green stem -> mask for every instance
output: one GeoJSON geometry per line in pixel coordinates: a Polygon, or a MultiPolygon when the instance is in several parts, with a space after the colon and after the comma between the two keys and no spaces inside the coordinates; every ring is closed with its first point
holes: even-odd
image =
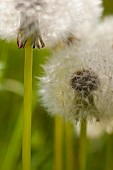
{"type": "Polygon", "coordinates": [[[23,124],[23,132],[22,149],[22,160],[23,170],[30,170],[31,168],[31,124],[32,108],[32,55],[33,57],[32,52],[32,47],[30,41],[30,39],[29,39],[26,44],[25,49],[25,57],[24,74],[24,107],[23,124]]]}
{"type": "Polygon", "coordinates": [[[106,170],[112,170],[113,168],[113,146],[112,148],[113,140],[113,134],[108,134],[107,137],[107,144],[106,157],[106,170]]]}
{"type": "Polygon", "coordinates": [[[80,170],[85,170],[86,168],[86,155],[87,157],[86,152],[87,138],[86,131],[87,127],[86,124],[87,126],[86,120],[81,120],[81,124],[80,137],[80,150],[79,155],[80,153],[79,157],[80,155],[79,159],[80,157],[80,170]]]}
{"type": "Polygon", "coordinates": [[[66,154],[66,170],[73,170],[74,168],[74,158],[73,143],[73,127],[71,123],[70,122],[66,122],[65,127],[65,140],[66,154]]]}
{"type": "Polygon", "coordinates": [[[55,120],[55,137],[54,142],[55,140],[55,147],[54,145],[55,149],[54,147],[55,151],[54,149],[55,154],[54,157],[55,155],[54,160],[54,169],[57,170],[62,170],[63,168],[63,143],[64,129],[64,119],[60,117],[57,117],[56,115],[55,120]]]}

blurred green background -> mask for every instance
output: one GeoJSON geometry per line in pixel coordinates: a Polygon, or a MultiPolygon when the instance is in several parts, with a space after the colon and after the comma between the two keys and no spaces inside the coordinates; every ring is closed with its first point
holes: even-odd
{"type": "MultiPolygon", "coordinates": [[[[7,42],[1,40],[0,43],[0,170],[22,170],[21,159],[21,140],[22,122],[23,100],[23,84],[24,62],[24,49],[19,50],[17,47],[16,42],[7,43],[7,42]]],[[[38,81],[35,77],[41,76],[43,73],[41,66],[51,54],[51,51],[47,49],[43,49],[39,50],[35,49],[33,59],[33,105],[32,128],[32,170],[52,170],[54,166],[54,118],[50,117],[42,106],[39,100],[37,92],[38,88],[38,81]]],[[[88,139],[87,165],[87,170],[112,170],[113,168],[109,167],[109,161],[113,159],[113,135],[104,134],[98,138],[88,139]],[[107,154],[111,155],[108,160],[107,154]]],[[[68,161],[64,161],[63,170],[78,170],[79,168],[78,158],[79,138],[71,127],[71,133],[70,135],[72,139],[72,144],[70,145],[70,149],[72,154],[73,164],[72,168],[67,168],[68,161]]],[[[113,14],[113,0],[104,0],[104,5],[105,9],[104,11],[104,15],[108,15],[113,14]]],[[[65,137],[63,142],[64,146],[64,158],[65,154],[66,141],[69,139],[65,137]]]]}

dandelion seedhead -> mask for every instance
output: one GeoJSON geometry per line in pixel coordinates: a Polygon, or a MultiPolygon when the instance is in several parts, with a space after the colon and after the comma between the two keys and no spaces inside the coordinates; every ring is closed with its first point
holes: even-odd
{"type": "Polygon", "coordinates": [[[17,43],[19,48],[20,48],[24,47],[27,40],[29,37],[31,40],[31,44],[34,48],[36,47],[41,48],[45,46],[45,44],[48,45],[52,45],[58,41],[66,39],[69,35],[74,33],[77,29],[79,24],[84,20],[88,19],[84,17],[85,7],[88,4],[84,4],[84,0],[70,0],[72,1],[64,0],[60,1],[52,0],[1,0],[0,4],[0,8],[1,14],[0,21],[1,25],[0,30],[0,37],[3,39],[13,39],[17,37],[17,43]]]}
{"type": "Polygon", "coordinates": [[[103,32],[99,35],[101,24],[103,25],[103,23],[100,23],[96,30],[93,30],[93,34],[89,34],[89,37],[86,37],[80,41],[77,45],[73,44],[66,49],[64,49],[56,54],[46,63],[44,67],[45,75],[40,78],[40,90],[39,90],[41,98],[43,105],[49,110],[47,111],[53,115],[59,114],[63,116],[67,119],[76,120],[76,121],[87,118],[89,120],[95,119],[97,121],[106,121],[112,118],[113,106],[113,46],[113,34],[107,34],[108,30],[105,31],[103,27],[103,32]]]}
{"type": "Polygon", "coordinates": [[[63,40],[63,41],[67,40],[70,35],[75,35],[76,37],[76,32],[81,24],[87,21],[92,23],[94,22],[95,24],[95,18],[100,18],[101,14],[101,0],[94,2],[87,0],[70,0],[72,1],[64,0],[60,1],[52,0],[1,0],[0,4],[0,8],[1,14],[0,21],[1,25],[0,30],[0,37],[3,39],[13,39],[17,37],[17,43],[19,48],[20,48],[24,47],[27,40],[29,38],[31,39],[31,43],[34,49],[36,47],[41,48],[45,46],[45,44],[48,46],[52,46],[58,42],[63,40]]]}

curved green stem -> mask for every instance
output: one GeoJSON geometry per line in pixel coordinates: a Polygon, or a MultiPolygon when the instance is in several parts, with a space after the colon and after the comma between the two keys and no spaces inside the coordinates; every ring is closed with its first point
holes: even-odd
{"type": "Polygon", "coordinates": [[[30,41],[30,39],[29,39],[26,44],[25,49],[25,57],[24,74],[24,107],[23,124],[23,130],[22,147],[22,160],[23,170],[30,170],[31,168],[31,124],[32,108],[32,55],[33,57],[32,52],[32,47],[30,41]]]}
{"type": "Polygon", "coordinates": [[[87,155],[86,154],[87,140],[86,130],[87,132],[86,128],[87,130],[87,125],[86,127],[87,123],[86,120],[81,120],[81,124],[80,137],[80,150],[79,154],[80,158],[79,156],[80,162],[80,170],[85,170],[86,168],[86,157],[87,155]]]}

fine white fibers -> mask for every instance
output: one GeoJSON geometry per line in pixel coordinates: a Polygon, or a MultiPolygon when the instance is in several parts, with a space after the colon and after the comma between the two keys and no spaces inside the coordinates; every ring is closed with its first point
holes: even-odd
{"type": "Polygon", "coordinates": [[[106,40],[108,39],[104,36],[97,37],[95,32],[94,35],[90,35],[87,39],[82,40],[78,46],[78,47],[73,46],[60,52],[52,57],[44,67],[45,72],[45,76],[41,78],[40,87],[40,93],[42,102],[44,106],[48,109],[49,113],[53,115],[59,114],[64,116],[65,118],[75,120],[79,120],[86,117],[89,119],[95,118],[97,121],[101,121],[108,120],[112,117],[113,107],[113,52],[112,41],[106,40]],[[71,81],[75,74],[75,79],[77,83],[75,85],[75,90],[73,87],[71,81]]]}
{"type": "Polygon", "coordinates": [[[99,39],[100,36],[100,40],[103,35],[105,37],[107,41],[112,41],[113,43],[113,16],[108,16],[110,17],[105,17],[98,26],[97,28],[96,35],[99,39]]]}
{"type": "MultiPolygon", "coordinates": [[[[93,121],[88,121],[87,124],[87,134],[88,138],[91,138],[92,139],[101,137],[104,133],[106,131],[104,126],[99,122],[96,122],[92,120],[93,121]]],[[[75,129],[75,133],[78,135],[80,135],[80,122],[76,124],[74,124],[75,129]]]]}
{"type": "Polygon", "coordinates": [[[18,31],[19,25],[19,21],[20,23],[19,18],[19,12],[16,11],[14,5],[13,0],[1,0],[0,3],[0,38],[5,39],[12,39],[16,37],[18,31]]]}
{"type": "Polygon", "coordinates": [[[102,5],[102,0],[97,0],[93,1],[89,0],[84,0],[85,4],[86,4],[85,11],[85,15],[87,16],[87,20],[86,21],[88,20],[92,22],[92,20],[98,20],[100,16],[101,18],[103,10],[102,5]]]}
{"type": "Polygon", "coordinates": [[[76,33],[76,37],[79,39],[83,38],[84,36],[88,36],[89,32],[89,31],[93,31],[94,27],[96,29],[97,24],[99,23],[102,15],[103,15],[103,11],[102,0],[94,0],[96,1],[88,0],[84,0],[85,6],[85,10],[84,15],[85,15],[84,17],[88,19],[86,19],[80,24],[76,33]]]}
{"type": "Polygon", "coordinates": [[[99,9],[101,9],[99,5],[101,1],[100,0],[95,2],[95,3],[88,0],[70,0],[72,1],[66,0],[58,0],[60,1],[52,0],[1,0],[0,5],[1,16],[0,19],[0,37],[3,39],[8,39],[15,38],[17,35],[18,40],[18,44],[19,48],[24,47],[26,40],[30,37],[32,37],[32,43],[35,48],[35,45],[39,48],[44,46],[45,44],[48,45],[52,45],[57,42],[61,40],[65,40],[68,36],[73,35],[75,35],[77,29],[81,22],[85,21],[90,20],[95,22],[95,18],[96,17],[96,18],[100,17],[101,13],[96,9],[97,5],[99,9]],[[95,16],[95,17],[90,17],[94,14],[95,16]]]}
{"type": "MultiPolygon", "coordinates": [[[[82,34],[86,34],[86,30],[88,33],[89,28],[91,28],[95,26],[100,20],[100,18],[102,15],[103,9],[102,4],[102,0],[95,0],[94,2],[91,0],[73,0],[69,1],[67,0],[57,1],[57,3],[54,2],[57,0],[49,0],[51,5],[49,6],[48,7],[47,11],[47,15],[43,16],[44,20],[40,20],[44,23],[40,24],[46,28],[45,32],[42,32],[43,35],[47,35],[43,37],[45,37],[45,41],[47,41],[51,44],[53,44],[57,42],[59,40],[67,40],[67,38],[71,35],[75,35],[78,39],[82,37],[82,34]],[[52,19],[48,14],[52,13],[52,15],[52,19]],[[53,10],[53,8],[56,9],[56,11],[55,9],[53,14],[52,12],[53,10]],[[46,18],[48,18],[47,21],[49,20],[50,22],[46,22],[46,18]],[[65,19],[65,24],[63,24],[64,22],[65,19]],[[57,8],[58,9],[60,10],[57,11],[57,8]],[[55,23],[53,22],[56,21],[55,23]],[[53,38],[50,37],[52,36],[53,38]],[[60,9],[61,7],[61,11],[60,9]],[[71,21],[70,19],[71,17],[71,21]]],[[[41,30],[43,31],[43,28],[41,30]]]]}
{"type": "Polygon", "coordinates": [[[18,38],[21,43],[19,45],[23,47],[25,42],[27,38],[33,35],[33,40],[33,41],[37,41],[39,40],[34,40],[38,37],[42,43],[42,38],[42,36],[44,41],[47,45],[52,43],[58,40],[59,39],[63,39],[75,29],[83,18],[84,18],[84,5],[82,1],[83,0],[70,0],[72,1],[64,0],[60,1],[52,0],[30,0],[32,1],[26,0],[2,0],[0,4],[1,15],[0,22],[1,26],[0,31],[0,37],[9,39],[10,38],[18,34],[18,38]]]}
{"type": "MultiPolygon", "coordinates": [[[[104,125],[103,122],[97,122],[93,119],[92,121],[87,121],[87,136],[92,139],[100,137],[105,133],[112,134],[113,132],[113,119],[110,119],[109,122],[104,121],[104,125]]],[[[79,136],[80,134],[80,122],[76,123],[74,123],[75,131],[79,136]]]]}
{"type": "Polygon", "coordinates": [[[25,15],[29,16],[33,14],[36,14],[36,12],[42,12],[40,11],[44,10],[44,8],[47,4],[46,0],[14,0],[15,6],[15,8],[21,12],[27,14],[25,15]]]}
{"type": "Polygon", "coordinates": [[[44,37],[44,41],[48,43],[46,44],[56,44],[58,41],[67,39],[68,36],[70,36],[70,34],[74,34],[74,33],[77,29],[79,24],[84,20],[84,4],[82,0],[70,0],[72,1],[64,0],[60,1],[52,0],[48,0],[48,7],[45,14],[40,17],[40,27],[42,31],[42,36],[44,37]],[[45,28],[47,29],[44,29],[45,28]]]}

